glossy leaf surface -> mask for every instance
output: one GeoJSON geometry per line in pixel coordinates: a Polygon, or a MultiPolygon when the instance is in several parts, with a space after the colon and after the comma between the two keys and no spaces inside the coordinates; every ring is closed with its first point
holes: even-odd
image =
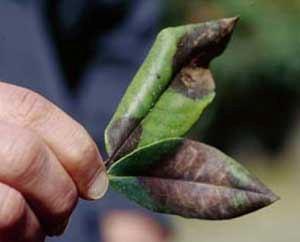
{"type": "Polygon", "coordinates": [[[277,197],[256,178],[250,174],[247,170],[232,159],[216,149],[204,144],[192,140],[178,139],[167,139],[141,148],[119,160],[110,168],[109,173],[111,184],[114,189],[124,194],[131,199],[143,206],[154,211],[178,215],[191,218],[212,219],[228,219],[240,216],[266,206],[277,200],[277,197]]]}

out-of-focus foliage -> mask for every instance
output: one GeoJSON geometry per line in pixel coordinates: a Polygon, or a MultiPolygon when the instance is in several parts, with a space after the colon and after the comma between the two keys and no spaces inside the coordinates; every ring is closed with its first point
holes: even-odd
{"type": "Polygon", "coordinates": [[[215,116],[212,115],[211,129],[210,133],[216,140],[216,134],[224,140],[220,142],[209,140],[217,146],[223,146],[228,139],[235,139],[232,135],[239,133],[238,135],[247,132],[257,137],[270,148],[279,148],[289,125],[288,120],[293,117],[293,111],[297,104],[300,90],[299,80],[300,76],[300,37],[299,22],[300,0],[291,0],[287,1],[279,0],[193,0],[186,1],[182,0],[175,1],[168,1],[166,24],[170,25],[194,22],[200,22],[205,20],[238,15],[241,18],[235,35],[228,49],[223,56],[215,61],[212,67],[214,71],[217,84],[217,99],[215,103],[215,116]],[[232,134],[222,133],[226,129],[231,130],[234,126],[236,130],[231,131],[232,134]]]}

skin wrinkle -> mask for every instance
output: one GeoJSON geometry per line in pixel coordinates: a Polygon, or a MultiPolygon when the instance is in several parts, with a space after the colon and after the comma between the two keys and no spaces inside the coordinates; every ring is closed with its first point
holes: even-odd
{"type": "Polygon", "coordinates": [[[36,177],[32,178],[32,174],[34,174],[38,171],[44,171],[44,165],[42,162],[46,160],[47,158],[44,153],[44,150],[40,142],[37,141],[34,137],[30,135],[25,135],[25,132],[23,135],[19,135],[23,138],[11,136],[11,140],[8,140],[10,145],[8,145],[6,149],[2,149],[0,156],[3,156],[3,161],[5,161],[7,169],[9,168],[9,170],[6,170],[6,175],[12,178],[17,182],[21,182],[26,184],[29,186],[28,182],[34,182],[36,177]],[[22,164],[22,166],[19,165],[22,164]]]}
{"type": "Polygon", "coordinates": [[[15,191],[11,189],[6,188],[6,196],[3,196],[1,200],[2,200],[1,208],[0,211],[1,217],[1,221],[0,225],[2,229],[8,229],[13,224],[18,223],[19,219],[23,217],[25,209],[25,202],[18,193],[18,195],[17,196],[15,191]],[[5,218],[5,220],[2,219],[5,218]],[[16,199],[11,199],[14,198],[16,199]]]}
{"type": "Polygon", "coordinates": [[[4,184],[0,184],[0,191],[7,204],[5,207],[1,206],[4,210],[7,215],[3,214],[0,208],[0,213],[4,216],[1,216],[0,227],[0,240],[3,241],[26,242],[32,241],[39,242],[43,241],[45,236],[39,223],[37,219],[30,208],[26,203],[21,194],[12,188],[4,184]],[[22,238],[19,236],[23,234],[22,238]]]}
{"type": "Polygon", "coordinates": [[[39,179],[46,175],[49,168],[49,155],[46,151],[45,153],[45,149],[41,148],[35,153],[35,157],[33,157],[33,162],[30,163],[30,167],[25,170],[27,171],[24,171],[24,174],[20,176],[23,183],[26,183],[28,187],[29,187],[37,183],[39,179]],[[32,178],[32,174],[37,174],[33,177],[32,178]],[[39,164],[38,166],[35,164],[39,164]]]}
{"type": "Polygon", "coordinates": [[[11,88],[5,96],[3,96],[3,103],[7,102],[11,104],[10,109],[2,113],[8,115],[8,120],[11,120],[19,124],[22,124],[23,127],[27,127],[29,128],[33,126],[38,126],[43,123],[47,120],[47,118],[51,117],[54,109],[50,103],[38,94],[32,91],[28,90],[24,88],[11,88]]]}
{"type": "MultiPolygon", "coordinates": [[[[10,185],[12,192],[17,194],[7,202],[5,208],[7,215],[0,217],[0,241],[37,241],[44,241],[44,236],[58,235],[62,233],[67,221],[79,198],[78,188],[82,194],[81,198],[97,199],[105,192],[104,185],[107,178],[103,164],[95,143],[83,127],[49,101],[37,94],[24,88],[0,82],[0,130],[2,135],[0,145],[0,156],[1,160],[0,179],[3,183],[10,185]],[[89,184],[88,178],[90,174],[99,174],[101,169],[101,174],[98,178],[96,186],[91,187],[78,186],[82,184],[89,184]],[[18,201],[18,195],[24,204],[24,212],[13,204],[18,201]],[[3,231],[3,223],[7,223],[8,232],[3,231]],[[81,171],[80,176],[72,172],[81,171]],[[101,192],[102,183],[103,187],[101,192]]],[[[7,194],[0,190],[7,199],[7,194]]]]}
{"type": "Polygon", "coordinates": [[[48,148],[46,144],[41,141],[39,137],[32,132],[14,125],[2,122],[0,125],[2,136],[2,148],[0,151],[2,157],[1,181],[18,189],[26,199],[27,202],[34,211],[44,226],[45,230],[50,231],[49,228],[56,228],[59,224],[61,217],[69,215],[73,209],[77,199],[77,193],[75,185],[67,175],[55,157],[48,148]],[[8,144],[5,148],[5,144],[8,144]],[[52,221],[53,223],[49,225],[52,221]]]}

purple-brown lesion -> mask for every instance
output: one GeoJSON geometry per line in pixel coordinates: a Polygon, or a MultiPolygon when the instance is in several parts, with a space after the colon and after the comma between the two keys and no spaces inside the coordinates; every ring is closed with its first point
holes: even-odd
{"type": "Polygon", "coordinates": [[[111,143],[112,147],[114,147],[113,151],[109,158],[106,162],[106,167],[109,168],[116,160],[125,155],[136,148],[138,146],[142,132],[142,128],[137,119],[131,118],[122,118],[122,119],[115,121],[110,128],[111,129],[109,133],[110,136],[109,139],[111,143]]]}
{"type": "Polygon", "coordinates": [[[190,140],[185,140],[181,146],[172,154],[164,158],[148,171],[150,176],[181,180],[198,182],[220,186],[231,187],[255,192],[266,193],[267,191],[257,178],[253,177],[249,178],[247,183],[241,183],[240,181],[231,170],[231,163],[227,162],[228,157],[216,149],[205,144],[190,140]]]}
{"type": "Polygon", "coordinates": [[[205,145],[197,142],[189,140],[185,140],[182,145],[178,148],[176,152],[168,157],[162,160],[157,166],[153,168],[151,172],[153,176],[162,177],[167,177],[171,179],[182,179],[188,181],[202,182],[210,184],[221,185],[231,185],[225,175],[224,171],[226,171],[224,162],[225,156],[220,152],[211,147],[205,145]]]}
{"type": "Polygon", "coordinates": [[[174,79],[171,84],[171,88],[182,94],[187,97],[191,98],[192,99],[200,99],[214,92],[215,88],[215,84],[212,75],[211,71],[207,68],[190,66],[183,68],[177,75],[174,79]]]}
{"type": "Polygon", "coordinates": [[[206,23],[194,29],[183,36],[179,42],[177,47],[178,49],[174,57],[173,62],[173,67],[175,71],[178,70],[187,65],[193,60],[194,64],[196,61],[198,66],[207,67],[212,59],[216,57],[222,53],[225,49],[230,39],[231,35],[238,20],[236,16],[235,18],[222,19],[218,21],[214,21],[206,23]]]}
{"type": "Polygon", "coordinates": [[[182,181],[176,180],[144,177],[140,178],[140,182],[151,196],[155,200],[157,204],[160,204],[162,211],[166,211],[171,214],[175,214],[190,218],[196,218],[216,220],[234,218],[246,214],[270,204],[270,198],[266,195],[252,192],[242,191],[225,187],[188,181],[182,181]],[[235,204],[234,198],[243,196],[243,202],[239,204],[235,204]]]}
{"type": "MultiPolygon", "coordinates": [[[[177,214],[187,217],[213,219],[224,219],[233,218],[253,211],[268,205],[277,200],[277,197],[256,178],[249,175],[247,182],[239,180],[239,174],[235,174],[231,167],[232,163],[227,162],[229,158],[221,152],[214,148],[198,142],[189,140],[185,140],[173,153],[165,156],[158,162],[139,177],[140,182],[153,199],[170,213],[177,214]]],[[[247,170],[240,170],[241,174],[247,170]]]]}
{"type": "Polygon", "coordinates": [[[174,79],[171,83],[171,87],[175,90],[192,99],[200,98],[214,92],[215,84],[211,73],[209,67],[210,62],[224,51],[229,41],[235,25],[238,19],[236,18],[229,19],[223,19],[218,21],[206,23],[183,36],[178,45],[178,49],[173,58],[174,79]]]}

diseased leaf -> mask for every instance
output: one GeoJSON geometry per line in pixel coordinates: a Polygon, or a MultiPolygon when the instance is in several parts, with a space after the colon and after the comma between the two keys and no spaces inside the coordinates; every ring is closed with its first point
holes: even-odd
{"type": "Polygon", "coordinates": [[[214,96],[214,82],[210,71],[208,67],[211,60],[223,52],[229,40],[237,19],[238,18],[231,18],[199,24],[164,29],[159,35],[147,58],[130,85],[123,98],[115,114],[105,132],[105,136],[107,151],[110,156],[109,165],[119,158],[137,148],[165,138],[184,136],[198,119],[205,108],[212,100],[214,96]]]}
{"type": "Polygon", "coordinates": [[[232,159],[216,149],[198,142],[180,138],[185,136],[190,129],[200,117],[203,111],[213,99],[215,94],[215,85],[209,66],[211,60],[223,52],[232,34],[237,18],[230,18],[198,24],[165,29],[159,35],[147,58],[130,85],[125,94],[105,132],[105,140],[109,158],[106,163],[112,187],[143,206],[154,211],[179,215],[186,217],[208,219],[227,219],[237,217],[268,205],[275,201],[277,197],[257,179],[244,168],[232,159]]]}
{"type": "Polygon", "coordinates": [[[165,91],[151,111],[149,113],[134,130],[124,142],[122,145],[112,158],[114,160],[130,152],[135,149],[165,138],[184,136],[199,118],[203,111],[213,99],[214,95],[214,87],[212,78],[209,70],[198,68],[196,70],[188,69],[183,69],[183,71],[190,71],[189,74],[180,74],[172,83],[169,88],[165,91]],[[188,81],[192,82],[193,88],[187,88],[181,83],[182,79],[186,81],[186,85],[189,85],[188,81]],[[199,92],[197,92],[197,85],[199,85],[199,92]]]}
{"type": "Polygon", "coordinates": [[[141,148],[124,157],[111,166],[109,173],[112,187],[143,206],[154,211],[179,215],[185,217],[207,219],[228,219],[240,216],[266,206],[272,203],[278,199],[274,194],[244,168],[232,159],[216,149],[204,144],[194,141],[186,139],[175,138],[163,140],[141,148]]]}

